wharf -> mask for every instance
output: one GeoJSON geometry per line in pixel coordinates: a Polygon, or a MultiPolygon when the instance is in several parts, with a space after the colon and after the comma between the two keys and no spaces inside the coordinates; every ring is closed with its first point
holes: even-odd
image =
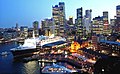
{"type": "MultiPolygon", "coordinates": [[[[74,67],[81,69],[82,68],[81,64],[76,61],[75,60],[63,57],[55,57],[57,58],[53,57],[49,57],[48,55],[34,55],[31,57],[23,58],[23,62],[35,61],[48,63],[59,62],[66,62],[72,65],[72,66],[76,66],[74,67]]],[[[56,54],[55,56],[57,56],[56,54]]]]}

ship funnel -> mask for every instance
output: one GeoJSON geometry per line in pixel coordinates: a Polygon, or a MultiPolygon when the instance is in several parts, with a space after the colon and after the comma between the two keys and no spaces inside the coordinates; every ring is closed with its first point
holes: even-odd
{"type": "Polygon", "coordinates": [[[35,39],[34,29],[33,32],[33,38],[35,39]]]}

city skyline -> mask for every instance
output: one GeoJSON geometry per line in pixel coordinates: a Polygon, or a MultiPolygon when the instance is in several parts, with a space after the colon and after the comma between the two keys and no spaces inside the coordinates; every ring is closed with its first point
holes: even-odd
{"type": "Polygon", "coordinates": [[[39,21],[39,25],[41,22],[41,20],[46,19],[44,18],[52,17],[52,6],[56,5],[60,2],[65,2],[65,9],[66,19],[70,18],[69,17],[69,16],[73,16],[74,19],[76,19],[76,9],[82,7],[83,9],[83,15],[85,15],[85,10],[90,9],[92,9],[92,18],[99,16],[102,16],[103,15],[103,11],[108,11],[109,16],[109,20],[111,18],[112,20],[116,14],[116,6],[119,5],[120,5],[120,3],[118,3],[118,0],[111,1],[107,0],[104,1],[104,0],[99,1],[81,0],[82,1],[78,0],[73,0],[69,1],[63,0],[38,0],[34,1],[30,0],[24,0],[26,1],[22,0],[17,1],[15,0],[10,1],[8,0],[0,0],[0,28],[6,28],[15,27],[15,26],[17,22],[19,26],[27,26],[32,27],[32,23],[35,21],[39,21]]]}

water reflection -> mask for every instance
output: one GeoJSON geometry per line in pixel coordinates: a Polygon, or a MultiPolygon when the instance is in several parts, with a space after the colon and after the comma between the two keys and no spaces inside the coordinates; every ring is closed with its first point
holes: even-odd
{"type": "Polygon", "coordinates": [[[10,54],[6,56],[0,56],[0,74],[39,74],[39,66],[38,61],[33,61],[25,63],[23,63],[20,61],[19,60],[17,61],[14,60],[13,57],[12,53],[10,51],[11,48],[16,47],[19,45],[14,42],[11,43],[4,44],[0,44],[0,53],[5,51],[10,52],[10,54]]]}

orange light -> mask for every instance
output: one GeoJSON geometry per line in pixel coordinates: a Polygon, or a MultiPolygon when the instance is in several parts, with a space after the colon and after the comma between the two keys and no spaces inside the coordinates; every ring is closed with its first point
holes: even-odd
{"type": "Polygon", "coordinates": [[[71,45],[70,52],[78,52],[76,51],[80,48],[80,44],[77,42],[73,42],[71,45]]]}

